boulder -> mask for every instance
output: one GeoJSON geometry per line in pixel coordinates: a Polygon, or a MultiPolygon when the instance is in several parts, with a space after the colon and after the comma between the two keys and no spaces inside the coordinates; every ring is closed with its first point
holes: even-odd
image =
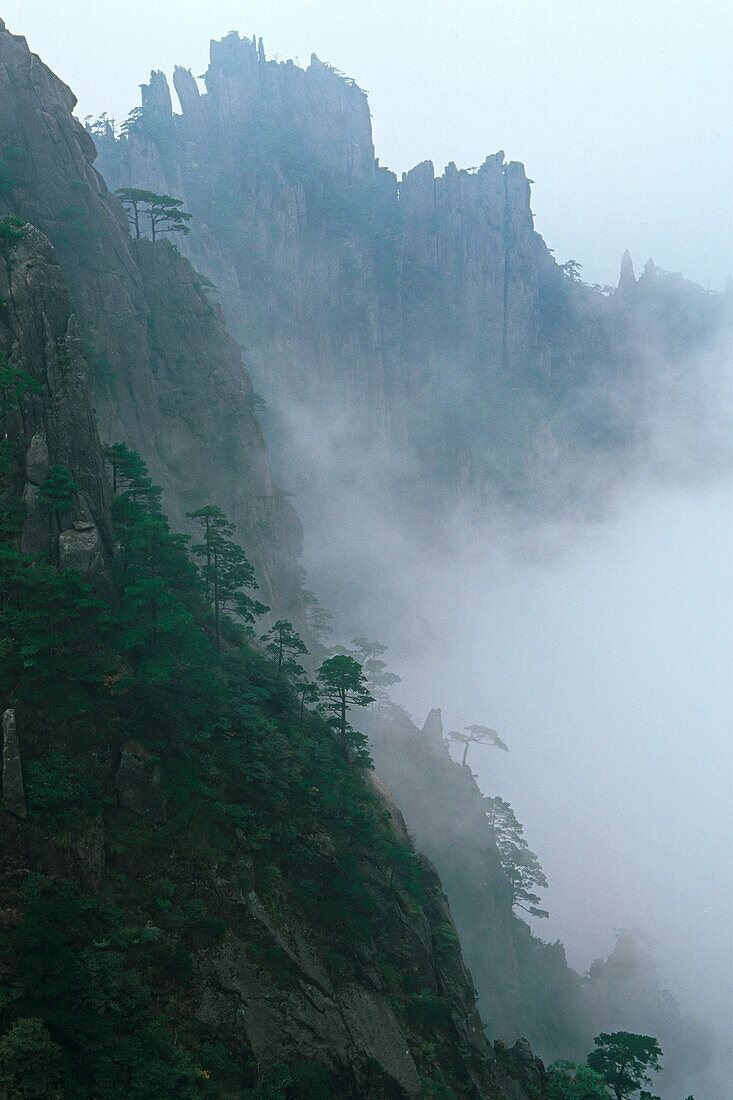
{"type": "Polygon", "coordinates": [[[59,535],[59,559],[60,567],[74,569],[87,578],[100,576],[105,573],[106,564],[102,542],[99,532],[95,525],[86,526],[81,522],[75,522],[74,529],[66,530],[59,535]]]}

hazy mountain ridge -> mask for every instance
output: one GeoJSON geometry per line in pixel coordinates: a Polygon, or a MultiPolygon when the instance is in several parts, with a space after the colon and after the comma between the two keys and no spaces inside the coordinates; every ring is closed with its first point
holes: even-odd
{"type": "Polygon", "coordinates": [[[665,1069],[658,1085],[664,1098],[699,1090],[703,1077],[709,1089],[714,1090],[715,1037],[698,1020],[684,1014],[671,992],[663,987],[658,969],[635,933],[621,931],[607,959],[595,961],[585,976],[569,967],[563,943],[542,940],[542,921],[535,921],[533,932],[523,915],[513,912],[511,891],[487,817],[486,798],[469,766],[452,759],[439,710],[431,710],[421,730],[399,708],[388,708],[387,715],[369,714],[360,724],[369,735],[376,769],[400,805],[408,827],[440,873],[479,996],[478,1006],[488,1034],[510,1039],[521,1033],[548,1063],[563,1058],[582,1063],[597,1033],[614,1026],[657,1036],[665,1053],[665,1069]]]}
{"type": "Polygon", "coordinates": [[[535,228],[524,167],[495,153],[476,169],[447,168],[440,177],[427,161],[398,178],[375,160],[366,94],[314,56],[308,69],[266,59],[262,44],[231,34],[213,46],[203,95],[190,72],[177,67],[174,79],[183,113],[174,115],[166,76],[155,72],[121,138],[105,123],[94,126],[101,170],[111,186],[147,187],[182,198],[195,217],[182,248],[219,289],[232,333],[243,343],[259,386],[287,422],[277,436],[308,459],[307,444],[297,438],[299,412],[350,409],[348,429],[329,428],[343,464],[346,436],[365,444],[386,440],[391,495],[440,514],[463,496],[485,508],[502,501],[536,513],[598,512],[619,480],[642,471],[679,478],[702,469],[702,456],[683,455],[659,438],[657,413],[682,391],[686,396],[675,412],[679,429],[694,426],[707,462],[716,448],[727,451],[701,401],[693,417],[684,405],[710,383],[697,359],[730,331],[725,295],[706,292],[649,264],[638,282],[626,257],[616,291],[584,285],[573,265],[558,266],[535,228]]]}

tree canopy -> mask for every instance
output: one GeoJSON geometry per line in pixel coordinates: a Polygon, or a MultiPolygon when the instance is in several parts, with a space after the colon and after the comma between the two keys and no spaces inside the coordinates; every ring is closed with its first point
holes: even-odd
{"type": "Polygon", "coordinates": [[[623,1031],[611,1033],[601,1033],[594,1038],[595,1048],[587,1057],[587,1064],[600,1075],[609,1087],[617,1100],[625,1100],[638,1092],[649,1100],[658,1100],[642,1090],[642,1086],[654,1083],[649,1071],[657,1073],[662,1069],[658,1062],[663,1054],[655,1037],[623,1031]]]}
{"type": "Polygon", "coordinates": [[[465,727],[465,733],[454,730],[448,732],[448,739],[464,746],[462,765],[466,764],[468,751],[472,744],[482,745],[497,748],[503,751],[509,751],[508,747],[495,730],[478,724],[473,724],[465,727]]]}
{"type": "Polygon", "coordinates": [[[608,1100],[608,1094],[604,1080],[598,1073],[586,1065],[576,1065],[568,1061],[557,1061],[548,1068],[547,1100],[608,1100]]]}
{"type": "Polygon", "coordinates": [[[256,590],[258,586],[253,567],[242,549],[232,538],[234,527],[220,508],[211,504],[186,515],[197,523],[202,531],[203,541],[192,546],[192,552],[202,560],[201,573],[215,615],[215,632],[217,651],[221,654],[221,614],[230,609],[243,621],[249,623],[269,609],[246,594],[248,590],[256,590]]]}
{"type": "Polygon", "coordinates": [[[512,905],[518,907],[534,917],[545,918],[550,914],[539,906],[540,898],[535,891],[539,888],[547,888],[547,881],[536,854],[529,849],[523,834],[523,827],[518,821],[510,804],[498,797],[484,799],[487,818],[495,839],[503,870],[510,884],[512,893],[512,905]]]}
{"type": "Polygon", "coordinates": [[[191,220],[192,215],[182,210],[183,201],[167,195],[160,195],[150,190],[134,188],[119,188],[115,192],[124,207],[136,239],[140,239],[142,235],[141,228],[144,219],[149,229],[153,242],[159,234],[170,233],[181,233],[186,234],[190,231],[187,223],[191,220]]]}
{"type": "Polygon", "coordinates": [[[402,681],[397,674],[388,671],[387,662],[381,658],[388,652],[388,645],[370,640],[364,636],[360,636],[352,640],[356,659],[362,665],[368,688],[381,708],[381,704],[387,700],[389,688],[402,681]]]}
{"type": "Polygon", "coordinates": [[[297,675],[304,674],[304,670],[295,659],[295,655],[303,656],[308,654],[308,649],[290,621],[280,619],[259,639],[265,643],[265,649],[274,658],[277,668],[278,682],[283,674],[297,675]]]}
{"type": "Polygon", "coordinates": [[[334,716],[339,730],[343,752],[347,753],[348,745],[347,734],[350,728],[347,721],[347,713],[354,706],[365,707],[375,700],[369,691],[362,667],[352,656],[340,654],[325,660],[318,670],[317,677],[324,696],[324,709],[334,716]]]}

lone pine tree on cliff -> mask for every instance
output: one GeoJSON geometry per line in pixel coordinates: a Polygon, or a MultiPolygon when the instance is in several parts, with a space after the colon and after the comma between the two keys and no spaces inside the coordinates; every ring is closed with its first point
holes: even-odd
{"type": "Polygon", "coordinates": [[[316,675],[325,698],[324,708],[332,713],[337,720],[342,749],[345,755],[348,748],[347,729],[348,731],[347,712],[354,706],[365,707],[375,700],[369,691],[362,666],[351,656],[340,654],[327,659],[320,667],[316,675]]]}
{"type": "Polygon", "coordinates": [[[530,850],[523,834],[523,828],[516,818],[511,805],[500,798],[496,797],[483,799],[488,823],[491,828],[499,853],[502,868],[510,883],[512,894],[512,906],[516,906],[534,917],[546,918],[550,915],[546,910],[539,908],[540,898],[536,893],[536,888],[547,888],[547,881],[536,854],[530,850]]]}
{"type": "Polygon", "coordinates": [[[160,195],[149,190],[133,188],[121,188],[115,191],[125,209],[136,239],[141,239],[141,219],[148,220],[152,241],[156,240],[157,236],[164,233],[181,233],[186,234],[190,231],[187,223],[193,215],[182,210],[183,201],[167,195],[160,195]]]}
{"type": "Polygon", "coordinates": [[[587,1064],[603,1078],[617,1100],[625,1100],[640,1092],[640,1100],[660,1100],[644,1089],[643,1085],[653,1083],[648,1071],[660,1072],[659,1060],[663,1055],[656,1038],[639,1034],[620,1031],[612,1033],[600,1033],[594,1040],[596,1047],[587,1057],[587,1064]]]}
{"type": "Polygon", "coordinates": [[[497,748],[503,751],[509,751],[507,746],[494,729],[477,724],[473,724],[465,727],[465,734],[455,730],[447,732],[449,739],[464,746],[462,765],[466,764],[469,749],[472,744],[482,745],[497,748]]]}

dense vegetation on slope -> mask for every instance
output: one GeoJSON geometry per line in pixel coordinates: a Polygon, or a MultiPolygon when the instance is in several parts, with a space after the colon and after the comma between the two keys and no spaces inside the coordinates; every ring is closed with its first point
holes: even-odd
{"type": "MultiPolygon", "coordinates": [[[[170,534],[143,475],[128,482],[114,499],[114,600],[100,599],[76,574],[26,560],[7,531],[1,555],[3,653],[0,696],[15,707],[22,738],[30,820],[62,865],[27,874],[17,893],[22,920],[2,942],[3,999],[0,1028],[7,1075],[20,1070],[23,1036],[42,1036],[45,1059],[34,1059],[40,1095],[132,1097],[240,1094],[258,1081],[257,1061],[233,1049],[219,1029],[192,1018],[191,997],[197,957],[223,940],[236,901],[249,895],[276,922],[291,912],[308,929],[334,983],[358,980],[359,954],[376,954],[367,964],[390,976],[390,993],[428,1080],[465,1076],[473,1056],[457,1067],[432,1045],[449,1027],[450,1005],[400,963],[398,911],[415,921],[429,901],[424,875],[407,842],[398,840],[379,801],[362,778],[363,763],[344,755],[328,724],[310,711],[301,720],[298,700],[241,627],[226,623],[223,656],[217,659],[205,593],[180,539],[170,534]],[[161,773],[164,813],[134,816],[118,806],[114,791],[121,753],[134,757],[151,776],[161,773]],[[88,881],[69,870],[77,853],[88,881]]],[[[263,935],[247,946],[285,988],[297,978],[286,952],[263,935]]],[[[313,1066],[291,1069],[289,1078],[304,1083],[302,1095],[330,1095],[328,1073],[313,1066]]],[[[378,1096],[388,1087],[376,1064],[370,1071],[378,1096]]],[[[458,950],[447,927],[442,952],[458,950]]]]}

